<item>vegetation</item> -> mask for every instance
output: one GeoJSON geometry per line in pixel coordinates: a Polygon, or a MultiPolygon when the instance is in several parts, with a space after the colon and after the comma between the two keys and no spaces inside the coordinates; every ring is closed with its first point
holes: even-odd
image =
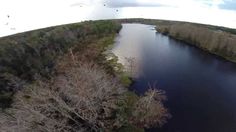
{"type": "Polygon", "coordinates": [[[177,21],[161,20],[157,19],[146,19],[139,18],[135,18],[131,19],[121,19],[116,21],[127,23],[140,23],[153,25],[162,26],[160,25],[170,26],[176,24],[189,24],[199,27],[209,28],[208,29],[217,31],[218,30],[233,34],[236,34],[236,29],[229,28],[225,27],[217,26],[202,24],[196,23],[187,22],[177,21]]]}
{"type": "Polygon", "coordinates": [[[181,40],[205,50],[209,52],[223,57],[231,61],[236,62],[236,35],[220,30],[216,30],[216,28],[209,28],[205,26],[200,26],[195,24],[187,23],[174,23],[176,24],[168,25],[159,25],[157,28],[158,31],[162,33],[170,36],[176,39],[181,40]]]}
{"type": "Polygon", "coordinates": [[[144,127],[148,128],[150,127],[163,125],[170,116],[167,110],[162,103],[165,97],[163,92],[152,87],[142,96],[138,96],[133,92],[128,90],[127,87],[130,82],[129,78],[122,71],[122,66],[118,64],[116,56],[107,60],[105,52],[108,46],[112,44],[116,33],[120,30],[121,26],[117,21],[90,21],[81,23],[48,28],[16,35],[0,39],[0,68],[1,76],[0,80],[1,90],[1,98],[2,110],[0,113],[0,127],[2,131],[17,131],[21,132],[30,131],[63,131],[70,131],[74,132],[79,131],[143,131],[144,127]],[[10,100],[12,103],[11,107],[8,105],[10,100]],[[6,109],[6,104],[11,108],[6,109]]]}
{"type": "Polygon", "coordinates": [[[0,103],[1,107],[7,107],[12,96],[16,91],[20,89],[25,82],[36,80],[37,76],[49,77],[54,71],[55,61],[58,56],[62,55],[69,50],[72,46],[77,45],[78,49],[82,49],[86,43],[96,38],[102,37],[109,33],[118,32],[121,27],[114,22],[110,21],[99,21],[95,22],[87,22],[75,24],[61,26],[48,28],[30,32],[15,35],[3,38],[0,39],[0,93],[1,97],[0,103]]]}

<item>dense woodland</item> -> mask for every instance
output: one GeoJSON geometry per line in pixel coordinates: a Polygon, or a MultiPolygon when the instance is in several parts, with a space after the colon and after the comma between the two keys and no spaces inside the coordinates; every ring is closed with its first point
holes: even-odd
{"type": "Polygon", "coordinates": [[[90,21],[79,23],[52,27],[28,32],[6,37],[0,39],[0,102],[1,106],[0,119],[0,130],[9,132],[14,131],[24,132],[27,131],[42,131],[46,132],[59,131],[63,132],[70,131],[74,132],[81,131],[143,131],[143,128],[162,126],[170,116],[167,109],[163,105],[162,101],[166,99],[163,91],[155,89],[155,86],[149,86],[149,90],[143,95],[137,95],[133,92],[128,90],[128,87],[131,82],[128,76],[123,72],[122,67],[117,62],[117,58],[107,60],[104,53],[109,45],[113,44],[114,38],[121,28],[121,24],[117,21],[90,21]]]}
{"type": "Polygon", "coordinates": [[[83,43],[97,38],[102,37],[109,33],[118,32],[121,27],[120,26],[114,27],[114,22],[106,22],[100,21],[96,23],[88,22],[61,26],[48,28],[19,34],[3,38],[0,39],[0,87],[1,87],[0,91],[1,97],[0,96],[1,103],[1,107],[4,107],[4,105],[8,105],[10,103],[4,103],[9,101],[9,96],[13,95],[14,92],[21,88],[23,84],[29,81],[33,81],[38,76],[49,77],[54,72],[53,69],[55,65],[55,61],[58,56],[62,55],[69,50],[72,46],[76,45],[82,48],[84,47],[83,43]]]}
{"type": "Polygon", "coordinates": [[[179,40],[184,41],[188,43],[210,52],[211,53],[221,56],[229,60],[236,62],[236,35],[226,32],[227,31],[218,30],[206,27],[188,23],[175,23],[177,24],[167,25],[161,25],[156,29],[162,33],[166,34],[179,40]]]}

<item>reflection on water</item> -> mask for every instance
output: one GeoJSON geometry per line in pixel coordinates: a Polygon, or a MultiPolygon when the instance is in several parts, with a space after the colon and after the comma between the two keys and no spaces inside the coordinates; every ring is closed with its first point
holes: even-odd
{"type": "Polygon", "coordinates": [[[135,84],[131,87],[140,94],[147,90],[147,84],[157,82],[158,88],[165,90],[169,100],[165,104],[170,110],[173,117],[169,121],[169,122],[160,129],[156,128],[148,130],[146,131],[175,132],[236,132],[236,65],[213,55],[207,53],[183,43],[162,35],[153,30],[154,27],[149,25],[135,24],[123,24],[123,27],[118,37],[117,37],[115,46],[112,51],[118,56],[121,63],[125,63],[125,57],[134,57],[137,62],[137,70],[139,74],[135,84]]]}

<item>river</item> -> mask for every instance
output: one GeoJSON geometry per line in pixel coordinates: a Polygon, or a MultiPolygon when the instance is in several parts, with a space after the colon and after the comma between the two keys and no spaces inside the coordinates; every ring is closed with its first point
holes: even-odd
{"type": "Polygon", "coordinates": [[[116,42],[112,51],[119,59],[121,63],[125,64],[125,57],[130,57],[135,58],[137,76],[135,78],[135,82],[131,87],[139,94],[143,94],[147,89],[148,84],[156,84],[157,88],[165,91],[168,99],[165,103],[165,105],[169,110],[172,116],[162,128],[154,128],[146,130],[152,132],[156,131],[161,132],[236,132],[236,64],[227,61],[221,58],[203,51],[197,48],[158,33],[156,33],[155,27],[151,25],[135,24],[122,24],[122,28],[116,39],[116,42]]]}

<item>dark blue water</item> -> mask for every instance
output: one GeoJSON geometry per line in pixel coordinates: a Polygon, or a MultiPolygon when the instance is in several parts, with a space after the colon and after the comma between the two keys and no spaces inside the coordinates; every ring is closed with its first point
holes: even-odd
{"type": "Polygon", "coordinates": [[[117,37],[115,46],[113,52],[119,57],[120,62],[124,63],[124,57],[134,57],[136,60],[139,74],[133,87],[140,95],[147,90],[148,83],[152,84],[156,82],[159,89],[165,90],[168,99],[165,103],[165,105],[169,110],[172,116],[165,125],[161,128],[154,128],[146,131],[171,132],[236,132],[236,64],[226,61],[219,57],[207,53],[201,50],[179,41],[174,40],[155,31],[153,26],[138,24],[123,24],[123,27],[118,37],[117,37]]]}

